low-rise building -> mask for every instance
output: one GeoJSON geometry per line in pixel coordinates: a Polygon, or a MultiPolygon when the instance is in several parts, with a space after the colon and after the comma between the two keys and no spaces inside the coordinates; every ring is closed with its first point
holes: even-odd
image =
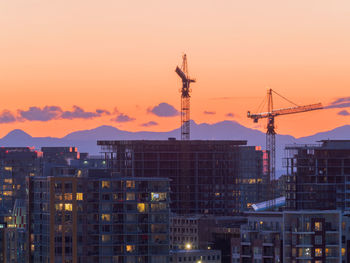
{"type": "Polygon", "coordinates": [[[200,216],[196,216],[192,215],[188,216],[180,215],[176,215],[172,214],[170,218],[170,227],[169,231],[170,235],[170,249],[184,249],[188,248],[197,249],[199,248],[199,233],[198,229],[200,216]]]}
{"type": "Polygon", "coordinates": [[[342,262],[342,256],[344,256],[344,263],[345,261],[345,248],[342,250],[342,216],[341,211],[334,210],[330,211],[315,211],[317,210],[309,211],[304,210],[302,211],[287,211],[283,213],[284,229],[283,235],[284,257],[284,263],[301,262],[313,262],[317,263],[326,262],[332,263],[338,262],[342,262]]]}
{"type": "Polygon", "coordinates": [[[219,250],[214,250],[208,249],[204,250],[192,249],[185,249],[181,250],[170,250],[170,262],[173,263],[180,263],[178,262],[185,263],[183,262],[190,263],[221,263],[221,251],[219,250]]]}
{"type": "Polygon", "coordinates": [[[282,253],[283,249],[282,242],[282,225],[283,217],[281,212],[247,212],[245,214],[247,218],[247,223],[241,226],[240,238],[231,238],[231,263],[246,263],[250,262],[259,263],[280,262],[282,258],[282,253]]]}

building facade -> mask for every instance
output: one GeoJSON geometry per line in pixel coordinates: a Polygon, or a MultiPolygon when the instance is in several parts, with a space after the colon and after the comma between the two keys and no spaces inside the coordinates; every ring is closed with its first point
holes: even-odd
{"type": "Polygon", "coordinates": [[[284,263],[301,262],[313,262],[317,263],[326,262],[332,263],[339,262],[346,262],[346,249],[342,247],[342,218],[341,211],[305,211],[286,211],[283,216],[284,226],[283,238],[284,246],[284,263]],[[342,256],[344,257],[342,261],[342,256]]]}
{"type": "Polygon", "coordinates": [[[198,249],[199,247],[199,222],[200,216],[191,216],[171,215],[170,220],[170,227],[169,231],[170,235],[170,249],[187,249],[185,248],[198,249]]]}
{"type": "Polygon", "coordinates": [[[286,208],[289,210],[300,210],[304,209],[311,210],[330,210],[339,209],[343,211],[350,210],[350,141],[328,140],[316,145],[294,145],[286,146],[286,155],[285,164],[287,169],[286,188],[286,208]]]}
{"type": "Polygon", "coordinates": [[[265,190],[264,183],[266,175],[263,168],[263,152],[258,147],[246,146],[246,141],[179,141],[170,139],[163,141],[98,141],[101,151],[105,156],[109,168],[129,176],[140,177],[163,177],[171,179],[171,211],[177,214],[201,214],[230,215],[248,209],[251,204],[265,199],[265,190]]]}
{"type": "Polygon", "coordinates": [[[28,202],[29,212],[29,262],[70,262],[74,263],[87,262],[104,262],[131,263],[142,262],[167,263],[169,259],[169,235],[168,231],[169,223],[169,180],[162,178],[131,178],[109,173],[109,176],[98,176],[80,177],[68,175],[64,176],[28,178],[29,194],[28,202]]]}
{"type": "Polygon", "coordinates": [[[283,225],[283,217],[281,212],[249,212],[245,214],[248,223],[241,225],[239,237],[231,239],[231,263],[269,263],[282,262],[283,253],[282,255],[283,247],[282,239],[283,225]]]}
{"type": "Polygon", "coordinates": [[[205,249],[207,250],[189,249],[186,249],[182,250],[171,250],[170,253],[170,262],[175,263],[185,262],[188,263],[221,263],[221,254],[220,250],[211,250],[205,249]]]}
{"type": "Polygon", "coordinates": [[[25,199],[26,195],[26,186],[25,181],[28,176],[41,175],[41,161],[39,153],[32,148],[26,147],[0,147],[0,185],[2,186],[0,189],[0,215],[2,219],[7,216],[11,215],[16,199],[25,199]]]}

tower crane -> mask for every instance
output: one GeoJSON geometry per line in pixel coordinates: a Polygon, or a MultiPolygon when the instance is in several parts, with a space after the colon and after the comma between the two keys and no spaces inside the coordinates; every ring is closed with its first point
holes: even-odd
{"type": "Polygon", "coordinates": [[[195,79],[191,79],[188,74],[187,57],[185,53],[182,58],[183,58],[182,66],[181,68],[177,66],[175,70],[176,73],[178,74],[182,81],[181,96],[181,140],[190,140],[190,92],[191,94],[190,83],[197,81],[195,79]]]}
{"type": "MultiPolygon", "coordinates": [[[[268,151],[269,171],[270,183],[276,179],[275,173],[276,159],[276,144],[275,137],[276,133],[275,128],[275,117],[279,116],[304,112],[322,109],[323,107],[321,103],[299,106],[284,97],[271,89],[268,89],[265,104],[267,99],[267,112],[257,113],[252,114],[249,110],[247,116],[252,119],[256,124],[260,119],[267,118],[266,145],[266,150],[268,151]],[[292,107],[273,110],[273,93],[277,95],[290,103],[295,105],[292,107]]],[[[273,201],[275,199],[274,190],[272,186],[271,191],[273,201]]],[[[271,205],[274,207],[274,204],[271,205]]]]}

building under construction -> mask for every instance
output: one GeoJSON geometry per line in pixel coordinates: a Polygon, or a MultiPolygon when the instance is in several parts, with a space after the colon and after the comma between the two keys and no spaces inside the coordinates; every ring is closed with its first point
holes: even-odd
{"type": "Polygon", "coordinates": [[[286,155],[285,164],[287,168],[286,205],[287,209],[292,210],[310,209],[321,210],[331,210],[336,209],[343,210],[350,210],[350,140],[325,140],[317,145],[294,145],[286,146],[286,155]]]}
{"type": "Polygon", "coordinates": [[[171,208],[172,212],[183,214],[205,214],[230,215],[248,209],[251,204],[265,199],[264,187],[265,183],[264,162],[264,152],[253,146],[246,146],[246,141],[218,141],[182,140],[168,139],[170,140],[134,141],[101,141],[97,142],[105,156],[109,168],[126,176],[139,177],[165,177],[171,179],[170,186],[171,208]]]}

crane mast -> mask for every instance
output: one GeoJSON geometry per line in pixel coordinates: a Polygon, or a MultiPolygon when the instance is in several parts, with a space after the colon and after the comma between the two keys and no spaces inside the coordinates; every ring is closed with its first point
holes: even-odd
{"type": "Polygon", "coordinates": [[[175,71],[181,79],[182,80],[181,97],[181,140],[190,140],[190,92],[191,94],[190,83],[192,82],[196,82],[195,79],[191,79],[188,74],[187,57],[185,53],[182,58],[183,58],[182,66],[180,69],[177,65],[175,71]]]}
{"type": "MultiPolygon", "coordinates": [[[[276,158],[276,136],[274,120],[274,116],[271,114],[268,114],[267,121],[266,143],[266,149],[268,152],[269,170],[270,182],[275,180],[276,176],[275,174],[276,158]]],[[[268,112],[271,113],[273,110],[273,104],[272,89],[269,89],[267,93],[268,103],[268,112]]],[[[272,192],[273,196],[272,196],[271,200],[275,200],[274,192],[272,192]]],[[[274,203],[271,205],[274,206],[274,203]]]]}
{"type": "Polygon", "coordinates": [[[274,195],[274,188],[271,183],[276,180],[276,173],[275,169],[276,165],[276,141],[275,120],[274,120],[276,116],[299,113],[309,111],[316,110],[324,108],[321,103],[299,106],[285,98],[276,92],[271,89],[267,90],[267,112],[258,113],[252,114],[248,110],[248,118],[252,118],[255,123],[257,123],[259,119],[265,118],[267,119],[266,142],[266,148],[268,155],[269,168],[268,170],[270,185],[271,203],[270,205],[273,209],[275,205],[274,201],[276,197],[274,195]],[[286,108],[275,110],[273,108],[273,93],[281,97],[286,100],[295,105],[294,107],[286,108]]]}

